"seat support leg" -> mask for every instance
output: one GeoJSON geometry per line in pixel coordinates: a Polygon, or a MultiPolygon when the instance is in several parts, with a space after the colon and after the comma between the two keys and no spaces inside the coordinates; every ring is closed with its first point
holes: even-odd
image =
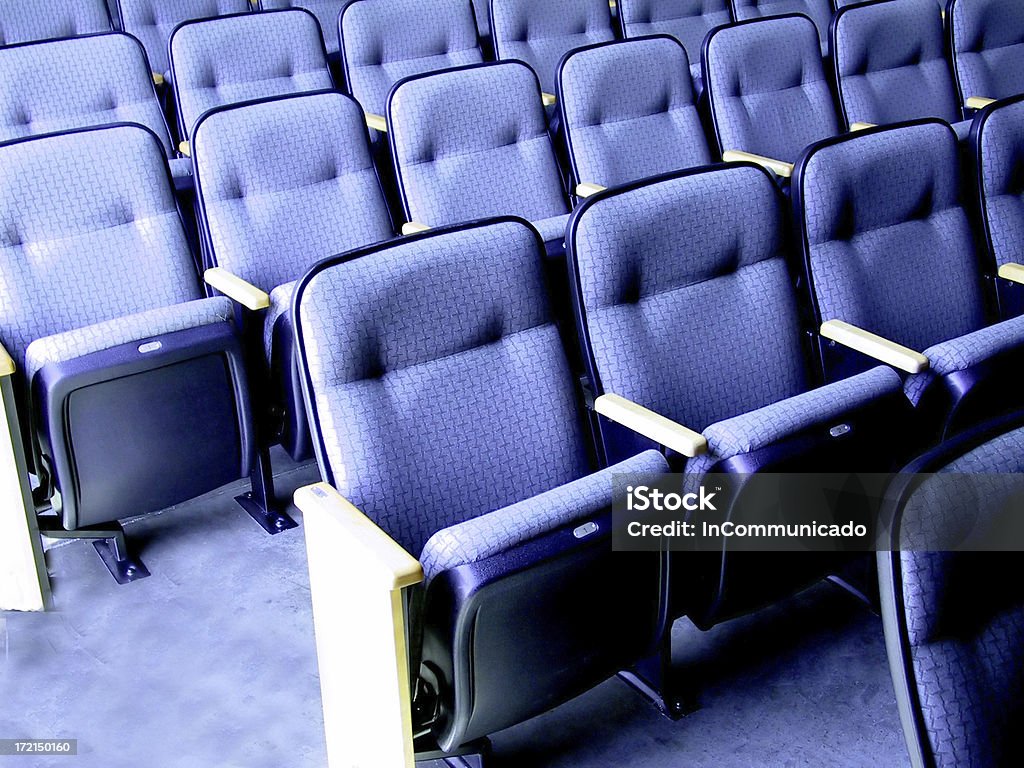
{"type": "Polygon", "coordinates": [[[632,669],[620,672],[619,677],[636,690],[654,703],[662,714],[672,720],[678,720],[699,710],[700,706],[696,688],[688,684],[672,666],[671,643],[671,633],[667,630],[656,654],[636,664],[632,669]]]}
{"type": "Polygon", "coordinates": [[[56,518],[51,519],[45,517],[40,519],[40,533],[47,537],[57,539],[87,539],[93,541],[93,545],[101,560],[118,584],[124,585],[150,576],[148,569],[138,557],[132,555],[128,547],[124,530],[120,523],[115,522],[103,527],[87,527],[69,531],[63,528],[56,518]]]}
{"type": "Polygon", "coordinates": [[[269,534],[274,535],[297,527],[297,522],[286,513],[277,509],[269,451],[265,448],[259,450],[250,478],[251,490],[235,498],[236,502],[269,534]]]}

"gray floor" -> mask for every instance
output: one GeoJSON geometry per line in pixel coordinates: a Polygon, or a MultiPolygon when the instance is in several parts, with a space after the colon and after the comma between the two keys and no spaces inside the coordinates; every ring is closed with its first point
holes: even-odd
{"type": "MultiPolygon", "coordinates": [[[[123,588],[114,585],[88,543],[74,542],[48,551],[57,611],[46,614],[0,614],[0,738],[78,738],[80,756],[51,758],[0,757],[0,764],[29,767],[128,768],[323,768],[325,752],[302,530],[268,538],[232,501],[235,487],[126,526],[154,576],[123,588]]],[[[680,722],[669,722],[619,680],[611,680],[565,706],[495,737],[493,768],[608,768],[615,766],[749,768],[753,766],[867,766],[887,768],[907,765],[885,659],[880,621],[835,588],[822,585],[774,608],[701,634],[684,621],[675,626],[677,663],[693,670],[703,688],[702,709],[680,722]]],[[[278,485],[282,493],[316,478],[309,466],[287,468],[278,485]]]]}

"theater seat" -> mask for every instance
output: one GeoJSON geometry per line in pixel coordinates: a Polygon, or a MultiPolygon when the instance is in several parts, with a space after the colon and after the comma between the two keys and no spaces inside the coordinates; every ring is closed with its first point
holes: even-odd
{"type": "MultiPolygon", "coordinates": [[[[273,96],[330,89],[334,86],[316,17],[308,11],[296,8],[252,14],[240,14],[183,23],[174,30],[169,43],[173,85],[178,111],[179,136],[187,143],[195,123],[206,111],[215,107],[273,96]]],[[[181,150],[189,151],[187,144],[181,150]]]]}
{"type": "Polygon", "coordinates": [[[0,46],[52,39],[58,39],[111,31],[112,26],[105,0],[0,0],[0,46]]]}
{"type": "Polygon", "coordinates": [[[711,29],[732,22],[729,0],[636,0],[618,0],[618,20],[622,36],[626,39],[657,34],[667,34],[676,38],[685,49],[689,63],[690,74],[696,91],[703,91],[703,80],[701,70],[701,50],[704,38],[711,29]]]}
{"type": "Polygon", "coordinates": [[[274,433],[296,460],[313,456],[293,358],[290,307],[295,281],[318,260],[391,238],[393,228],[371,157],[361,109],[351,98],[333,91],[306,95],[279,97],[209,111],[197,124],[194,139],[194,156],[197,172],[197,212],[204,245],[204,260],[211,282],[246,308],[246,330],[271,390],[263,397],[278,410],[274,433]]]}
{"type": "Polygon", "coordinates": [[[527,219],[540,231],[550,256],[564,254],[564,234],[569,210],[551,138],[548,134],[536,74],[522,62],[502,62],[453,69],[404,79],[391,91],[387,108],[388,131],[401,199],[407,221],[431,227],[444,226],[496,215],[517,215],[527,219]]]}
{"type": "MultiPolygon", "coordinates": [[[[797,300],[787,265],[786,205],[767,171],[747,164],[682,172],[610,190],[588,199],[573,215],[567,241],[574,306],[596,423],[606,461],[616,462],[661,444],[695,486],[709,473],[802,472],[891,472],[900,466],[900,445],[907,439],[909,407],[902,395],[900,377],[881,365],[853,378],[813,389],[819,373],[804,353],[797,300]]],[[[747,553],[734,554],[724,541],[719,555],[706,557],[680,551],[671,562],[670,615],[687,615],[701,628],[765,604],[840,569],[844,556],[747,553]]]]}
{"type": "Polygon", "coordinates": [[[1024,147],[1024,95],[991,104],[975,117],[971,134],[971,142],[977,179],[978,198],[981,204],[980,214],[987,251],[985,263],[987,275],[994,281],[1000,314],[1004,319],[1024,314],[1024,286],[1018,281],[1024,276],[1021,266],[1024,262],[1024,147]]]}
{"type": "MultiPolygon", "coordinates": [[[[80,536],[124,539],[115,520],[166,508],[246,476],[252,464],[254,437],[243,358],[227,298],[202,299],[169,175],[164,147],[154,134],[140,126],[122,125],[18,140],[0,146],[0,216],[6,223],[0,238],[0,280],[4,294],[0,316],[0,341],[17,365],[18,412],[39,486],[37,502],[49,501],[61,522],[46,529],[48,535],[59,535],[58,527],[80,536]]],[[[122,582],[140,574],[124,557],[104,557],[113,574],[122,582]]]]}
{"type": "Polygon", "coordinates": [[[167,155],[177,186],[191,186],[191,162],[186,158],[178,158],[150,72],[144,49],[136,39],[119,32],[9,47],[0,51],[0,141],[48,133],[121,122],[134,122],[149,128],[159,137],[167,155]]]}
{"type": "Polygon", "coordinates": [[[703,67],[713,127],[721,156],[726,160],[739,159],[759,162],[782,178],[788,178],[796,161],[805,147],[816,141],[839,133],[840,125],[824,70],[814,24],[805,16],[792,15],[737,23],[714,30],[706,38],[703,50],[703,67]]]}
{"type": "Polygon", "coordinates": [[[791,14],[802,14],[813,22],[818,32],[820,51],[823,55],[829,55],[829,28],[833,11],[830,0],[730,0],[734,18],[738,21],[775,17],[791,14]]]}
{"type": "Polygon", "coordinates": [[[983,107],[987,102],[1024,94],[1024,5],[1014,0],[953,0],[950,5],[948,22],[954,71],[962,104],[971,110],[983,107]]]}
{"type": "Polygon", "coordinates": [[[559,68],[557,92],[568,157],[573,179],[572,188],[579,196],[582,184],[614,186],[667,172],[707,164],[711,157],[690,79],[685,74],[688,68],[686,52],[673,37],[658,36],[598,45],[576,50],[565,57],[559,68]]]}
{"type": "MultiPolygon", "coordinates": [[[[667,464],[654,450],[597,473],[592,471],[572,373],[552,317],[542,266],[543,244],[537,233],[522,220],[498,219],[427,233],[322,261],[297,285],[293,309],[304,391],[324,484],[300,491],[295,497],[313,526],[342,514],[365,536],[350,556],[368,558],[386,549],[390,562],[412,561],[409,592],[408,664],[416,693],[412,732],[449,754],[481,737],[528,719],[588,689],[649,652],[662,629],[659,553],[612,553],[610,515],[613,474],[661,473],[667,464]]],[[[313,601],[358,601],[313,578],[313,601]]],[[[370,594],[370,581],[350,586],[370,594]]]]}
{"type": "Polygon", "coordinates": [[[800,234],[826,377],[834,381],[883,361],[905,373],[905,392],[918,411],[922,429],[932,440],[943,438],[1015,406],[1024,395],[1016,376],[1024,353],[1024,317],[987,324],[979,265],[969,218],[963,204],[956,135],[946,123],[927,119],[888,128],[875,128],[820,142],[809,150],[796,168],[792,188],[797,225],[800,234]]]}
{"type": "Polygon", "coordinates": [[[1024,594],[1019,576],[1019,551],[1005,551],[1002,542],[1019,541],[1019,517],[1024,489],[1024,427],[1019,416],[981,427],[928,453],[908,466],[893,490],[891,552],[878,553],[882,614],[889,662],[912,767],[957,768],[964,766],[1010,766],[1024,759],[1019,733],[1024,719],[1024,594]],[[956,546],[962,536],[970,546],[956,546]]]}
{"type": "Polygon", "coordinates": [[[339,53],[338,27],[340,13],[347,4],[347,0],[262,0],[262,10],[272,10],[292,8],[301,8],[309,11],[315,15],[321,28],[325,47],[329,57],[337,57],[339,53]]]}

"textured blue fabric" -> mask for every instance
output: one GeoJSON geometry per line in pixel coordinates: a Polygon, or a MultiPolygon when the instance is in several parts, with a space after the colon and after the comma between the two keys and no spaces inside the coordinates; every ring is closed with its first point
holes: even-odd
{"type": "Polygon", "coordinates": [[[353,0],[345,9],[341,19],[341,37],[349,90],[369,113],[384,114],[388,94],[395,83],[410,75],[482,62],[474,19],[467,0],[436,0],[427,4],[417,0],[353,0]]]}
{"type": "Polygon", "coordinates": [[[394,232],[372,161],[361,110],[353,100],[337,92],[289,97],[213,113],[198,125],[192,146],[200,193],[198,210],[210,240],[212,261],[267,291],[298,278],[313,264],[326,257],[385,240],[394,232]]]}
{"type": "Polygon", "coordinates": [[[553,93],[558,64],[564,55],[575,48],[614,39],[612,21],[607,0],[561,0],[555,3],[548,0],[491,0],[491,25],[496,57],[500,60],[516,59],[525,62],[536,72],[543,90],[553,93]]]}
{"type": "Polygon", "coordinates": [[[668,172],[706,164],[711,158],[690,80],[686,55],[682,47],[670,39],[657,38],[626,41],[575,52],[566,59],[561,72],[560,91],[568,149],[580,181],[612,186],[668,172]]]}
{"type": "Polygon", "coordinates": [[[172,36],[170,45],[174,88],[178,105],[179,123],[186,135],[190,135],[197,119],[208,110],[214,107],[272,96],[330,89],[333,85],[315,17],[304,11],[293,9],[213,19],[180,27],[172,36]]]}
{"type": "Polygon", "coordinates": [[[704,429],[703,433],[708,441],[709,452],[717,461],[761,449],[811,426],[840,418],[851,410],[867,405],[878,399],[902,391],[901,377],[891,368],[880,366],[868,371],[770,404],[756,410],[718,422],[704,429]]]}
{"type": "Polygon", "coordinates": [[[1016,0],[954,0],[949,21],[951,29],[954,67],[962,99],[977,96],[1000,99],[1024,93],[1024,4],[1016,0]]]}
{"type": "Polygon", "coordinates": [[[597,515],[611,510],[614,494],[613,489],[616,476],[629,475],[647,477],[668,472],[669,467],[664,457],[658,451],[650,450],[592,474],[509,506],[466,521],[433,534],[427,542],[420,557],[426,582],[446,570],[481,560],[563,526],[582,523],[597,515]]]}
{"type": "Polygon", "coordinates": [[[731,0],[735,19],[739,21],[796,13],[805,15],[813,21],[818,31],[820,49],[824,54],[828,52],[829,27],[833,11],[831,0],[731,0]]]}
{"type": "Polygon", "coordinates": [[[983,303],[969,219],[960,201],[957,144],[953,131],[938,122],[856,135],[810,154],[800,182],[804,206],[800,211],[808,242],[813,287],[823,321],[841,319],[919,351],[983,327],[983,303]]]}
{"type": "Polygon", "coordinates": [[[168,156],[173,156],[174,150],[161,106],[156,96],[144,50],[139,43],[128,35],[111,33],[0,49],[0,141],[119,122],[134,122],[150,128],[160,139],[168,156]]]}
{"type": "Polygon", "coordinates": [[[33,340],[202,297],[166,168],[163,149],[150,133],[133,125],[112,128],[52,136],[0,146],[0,274],[0,340],[22,369],[27,347],[33,340]]]}
{"type": "Polygon", "coordinates": [[[707,90],[721,150],[742,150],[793,163],[805,147],[816,141],[837,134],[840,129],[830,90],[826,81],[814,26],[805,18],[791,17],[765,20],[721,29],[711,36],[704,67],[707,90]]]}
{"type": "Polygon", "coordinates": [[[171,34],[177,25],[189,19],[206,18],[221,15],[246,12],[250,9],[248,0],[119,0],[124,30],[139,39],[145,47],[152,70],[162,74],[169,73],[170,65],[167,49],[171,34]]]}
{"type": "Polygon", "coordinates": [[[1024,262],[1024,102],[1016,102],[995,108],[980,122],[975,150],[979,170],[984,217],[993,258],[997,266],[1012,262],[1024,262]]]}
{"type": "Polygon", "coordinates": [[[602,391],[619,394],[698,431],[713,423],[795,395],[807,388],[796,303],[786,265],[782,209],[772,183],[762,171],[741,166],[659,182],[595,202],[580,215],[570,237],[569,252],[579,276],[590,347],[602,391]]]}
{"type": "Polygon", "coordinates": [[[531,497],[582,477],[589,471],[582,428],[577,413],[572,377],[548,303],[540,249],[534,231],[511,221],[397,242],[386,249],[321,271],[296,296],[296,309],[316,414],[325,450],[321,458],[339,490],[411,553],[419,553],[430,536],[440,530],[531,497]]]}
{"type": "MultiPolygon", "coordinates": [[[[899,554],[897,577],[909,649],[909,670],[902,657],[895,662],[919,700],[918,714],[926,735],[925,754],[932,754],[936,768],[1013,765],[1020,761],[1019,730],[1024,718],[1024,593],[1019,575],[1019,557],[1010,553],[964,553],[905,551],[899,554]]],[[[942,468],[936,478],[925,480],[908,500],[900,524],[901,541],[912,547],[915,533],[928,531],[939,521],[947,521],[953,527],[968,519],[977,529],[991,528],[1010,494],[1020,494],[1020,481],[990,473],[1024,473],[1024,429],[1016,429],[975,448],[942,468]],[[952,473],[986,474],[969,483],[954,484],[940,477],[952,473]],[[977,489],[988,488],[995,492],[979,493],[977,489]]]]}
{"type": "Polygon", "coordinates": [[[490,37],[490,5],[489,0],[472,0],[472,5],[479,36],[481,39],[490,37]]]}
{"type": "Polygon", "coordinates": [[[952,123],[963,118],[944,48],[944,31],[941,16],[935,13],[935,0],[901,0],[857,6],[838,16],[833,43],[833,53],[839,80],[839,95],[849,123],[860,122],[887,124],[923,117],[937,117],[952,123]]]}
{"type": "Polygon", "coordinates": [[[348,0],[262,0],[262,10],[270,10],[292,8],[304,8],[315,15],[320,25],[326,48],[329,54],[336,54],[339,49],[339,41],[338,32],[340,12],[348,0]]]}
{"type": "Polygon", "coordinates": [[[505,62],[463,70],[442,72],[398,84],[388,104],[395,163],[411,219],[433,227],[497,215],[517,215],[536,222],[569,213],[534,74],[520,63],[505,62]]]}
{"type": "Polygon", "coordinates": [[[69,37],[110,31],[112,26],[104,0],[0,0],[0,46],[48,39],[69,37]]]}

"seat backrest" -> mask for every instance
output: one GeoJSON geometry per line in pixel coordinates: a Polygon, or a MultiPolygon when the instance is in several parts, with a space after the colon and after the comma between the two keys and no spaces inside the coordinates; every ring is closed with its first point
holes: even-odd
{"type": "Polygon", "coordinates": [[[574,48],[615,39],[608,0],[562,0],[556,3],[549,0],[491,0],[491,31],[495,54],[498,60],[520,60],[534,69],[544,91],[554,93],[557,67],[562,57],[574,48]]]}
{"type": "Polygon", "coordinates": [[[813,296],[821,321],[840,319],[917,350],[970,333],[985,324],[980,279],[970,223],[961,198],[956,135],[948,125],[929,119],[890,128],[877,128],[826,141],[809,151],[794,174],[793,195],[813,296]]]}
{"type": "Polygon", "coordinates": [[[830,0],[731,0],[734,17],[737,21],[761,18],[766,18],[789,14],[803,14],[813,21],[818,32],[820,50],[824,54],[828,53],[829,26],[832,18],[833,10],[830,0]]]}
{"type": "Polygon", "coordinates": [[[119,0],[122,28],[140,40],[144,45],[153,71],[163,75],[169,72],[168,44],[171,34],[177,25],[191,19],[207,18],[222,15],[246,12],[250,9],[248,0],[119,0]]]}
{"type": "Polygon", "coordinates": [[[479,36],[481,38],[490,38],[490,5],[489,0],[471,0],[479,36]]]}
{"type": "Polygon", "coordinates": [[[575,180],[613,186],[647,177],[708,163],[711,159],[688,71],[687,53],[676,40],[666,35],[604,44],[577,50],[564,59],[559,71],[558,96],[570,162],[575,180]]]}
{"type": "Polygon", "coordinates": [[[548,301],[542,266],[542,245],[536,232],[521,222],[506,219],[400,240],[345,259],[325,261],[300,283],[295,296],[297,336],[318,456],[325,478],[412,554],[418,554],[431,533],[577,479],[588,470],[583,436],[576,408],[572,377],[548,301]]]}
{"type": "Polygon", "coordinates": [[[611,392],[625,397],[697,429],[802,392],[807,384],[806,364],[802,355],[796,302],[786,261],[785,222],[779,191],[764,170],[742,165],[684,173],[615,191],[589,201],[572,217],[567,246],[574,289],[583,320],[582,343],[597,393],[611,392]]]}
{"type": "Polygon", "coordinates": [[[948,22],[950,33],[954,70],[962,101],[971,97],[1006,98],[1024,93],[1024,5],[1016,0],[952,0],[948,22]]]}
{"type": "Polygon", "coordinates": [[[720,150],[741,150],[793,163],[806,146],[839,132],[839,122],[824,71],[814,25],[804,16],[787,16],[739,23],[714,30],[705,41],[703,67],[714,127],[720,150]]]}
{"type": "Polygon", "coordinates": [[[387,239],[394,232],[372,160],[362,111],[351,98],[334,91],[279,98],[209,112],[197,125],[193,142],[193,156],[196,168],[198,209],[210,256],[216,264],[269,292],[277,286],[297,279],[318,260],[387,239]]]}
{"type": "Polygon", "coordinates": [[[173,156],[173,148],[167,124],[155,91],[144,49],[137,40],[122,32],[95,35],[0,48],[0,141],[93,126],[123,122],[135,122],[150,128],[159,138],[169,156],[173,156]]]}
{"type": "Polygon", "coordinates": [[[0,0],[0,46],[51,39],[58,39],[111,31],[111,21],[105,0],[0,0]]]}
{"type": "Polygon", "coordinates": [[[887,124],[922,117],[937,117],[952,123],[963,118],[944,48],[944,31],[941,16],[935,13],[935,0],[877,0],[873,2],[848,7],[838,12],[832,31],[832,44],[840,106],[848,126],[856,122],[887,124]]]}
{"type": "Polygon", "coordinates": [[[553,146],[547,128],[536,75],[521,62],[500,62],[444,71],[405,79],[394,88],[388,102],[389,136],[406,217],[431,227],[498,215],[516,215],[535,221],[569,212],[553,146]]]}
{"type": "Polygon", "coordinates": [[[685,49],[691,66],[700,65],[701,49],[704,38],[711,29],[732,21],[729,0],[619,0],[619,24],[625,39],[656,34],[667,34],[676,38],[685,49]]]}
{"type": "Polygon", "coordinates": [[[178,121],[182,136],[187,138],[199,117],[213,107],[273,96],[331,89],[333,84],[318,24],[314,16],[306,10],[296,8],[252,14],[242,14],[184,23],[173,32],[170,43],[173,82],[178,108],[178,121]]]}
{"type": "Polygon", "coordinates": [[[945,445],[908,467],[907,473],[918,473],[919,482],[906,483],[895,513],[893,551],[878,555],[883,623],[895,690],[912,764],[940,768],[1014,765],[1021,760],[1020,734],[1024,719],[1024,583],[1019,577],[1019,551],[942,551],[930,542],[952,530],[969,535],[976,541],[1013,540],[1018,533],[1017,517],[1006,517],[1020,511],[1024,482],[1024,431],[1019,418],[994,430],[984,429],[945,445]]]}
{"type": "Polygon", "coordinates": [[[16,360],[22,361],[28,344],[38,338],[141,312],[200,298],[198,283],[168,169],[164,148],[154,134],[140,126],[120,125],[26,139],[0,145],[0,275],[0,341],[16,360]]]}
{"type": "Polygon", "coordinates": [[[411,75],[482,62],[482,57],[471,7],[466,0],[436,0],[427,4],[416,0],[352,0],[342,12],[340,24],[342,58],[348,90],[368,113],[383,115],[390,90],[400,80],[411,75]]]}
{"type": "Polygon", "coordinates": [[[990,254],[994,260],[993,273],[1003,264],[1024,262],[1024,95],[993,106],[975,119],[973,141],[982,207],[982,213],[990,254]]]}
{"type": "Polygon", "coordinates": [[[336,54],[339,49],[338,31],[340,14],[342,9],[346,4],[347,0],[262,0],[262,10],[272,10],[292,8],[304,8],[315,15],[320,25],[326,49],[330,55],[336,54]]]}

